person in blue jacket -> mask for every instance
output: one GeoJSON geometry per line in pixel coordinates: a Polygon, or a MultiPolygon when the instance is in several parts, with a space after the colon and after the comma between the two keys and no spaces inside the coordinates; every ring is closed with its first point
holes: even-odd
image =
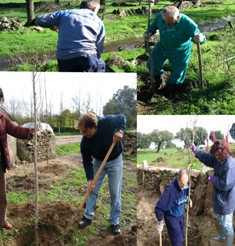
{"type": "Polygon", "coordinates": [[[110,215],[110,226],[112,234],[121,234],[121,229],[119,223],[119,219],[121,212],[121,190],[122,184],[123,162],[122,157],[123,145],[121,141],[123,138],[124,131],[126,128],[126,118],[123,114],[115,115],[108,115],[98,120],[95,114],[88,112],[88,113],[81,115],[78,122],[78,126],[83,136],[80,147],[85,171],[88,182],[88,187],[91,193],[86,203],[86,207],[82,221],[78,225],[79,228],[84,228],[91,224],[94,216],[94,211],[101,186],[106,173],[108,175],[111,204],[110,215]],[[116,143],[114,148],[107,162],[96,183],[95,187],[92,187],[92,182],[94,177],[107,153],[113,141],[116,143]]]}
{"type": "Polygon", "coordinates": [[[159,234],[163,230],[164,224],[164,219],[167,229],[168,233],[172,246],[183,246],[183,241],[185,237],[185,230],[184,217],[185,203],[188,198],[188,187],[189,189],[188,180],[188,173],[187,169],[181,169],[178,174],[177,178],[176,178],[168,185],[156,204],[155,211],[156,217],[158,221],[156,227],[159,234]]]}
{"type": "MultiPolygon", "coordinates": [[[[153,60],[153,72],[156,85],[157,89],[163,89],[166,85],[163,74],[164,73],[163,66],[168,59],[172,69],[172,73],[168,78],[168,86],[167,84],[170,99],[174,99],[175,95],[176,86],[183,83],[186,73],[190,58],[192,47],[192,42],[202,44],[206,42],[205,35],[201,34],[195,22],[187,16],[181,13],[177,7],[173,6],[165,6],[162,11],[156,14],[154,19],[149,28],[144,34],[144,38],[147,42],[151,36],[155,34],[157,30],[159,30],[160,38],[159,42],[154,46],[151,56],[153,60]]],[[[151,73],[151,67],[150,56],[146,65],[151,73]]]]}
{"type": "Polygon", "coordinates": [[[103,22],[97,15],[100,5],[98,0],[83,0],[80,5],[80,9],[64,10],[57,11],[49,14],[41,15],[36,18],[36,24],[43,27],[48,27],[58,32],[58,39],[56,56],[57,58],[59,71],[64,72],[105,72],[105,62],[100,57],[104,49],[105,29],[103,22]]]}
{"type": "Polygon", "coordinates": [[[231,154],[230,147],[224,142],[218,140],[211,146],[210,153],[208,153],[202,150],[197,150],[196,146],[191,144],[191,150],[195,153],[195,157],[201,162],[206,165],[214,169],[214,175],[209,175],[208,180],[213,184],[213,192],[212,196],[213,208],[219,222],[219,236],[213,238],[214,240],[219,241],[226,241],[226,246],[232,246],[234,238],[233,219],[233,214],[235,207],[235,162],[231,154]]]}

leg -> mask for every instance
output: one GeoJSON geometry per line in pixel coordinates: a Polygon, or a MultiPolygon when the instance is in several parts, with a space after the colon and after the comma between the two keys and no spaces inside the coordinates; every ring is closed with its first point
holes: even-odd
{"type": "Polygon", "coordinates": [[[121,192],[122,184],[123,168],[123,164],[122,155],[120,155],[120,156],[113,160],[108,162],[106,168],[105,168],[107,172],[109,181],[109,186],[111,202],[110,221],[110,223],[115,225],[120,223],[119,222],[119,218],[121,211],[121,192]]]}
{"type": "Polygon", "coordinates": [[[57,59],[59,72],[84,72],[83,63],[86,63],[86,61],[84,61],[84,57],[79,57],[75,58],[62,60],[63,59],[57,59]]]}
{"type": "Polygon", "coordinates": [[[191,46],[185,51],[179,52],[169,55],[169,61],[171,65],[172,70],[172,74],[168,77],[169,84],[181,84],[183,83],[185,78],[188,65],[190,60],[191,50],[191,46]]]}
{"type": "MultiPolygon", "coordinates": [[[[151,54],[153,60],[154,72],[154,76],[159,76],[164,73],[163,66],[166,63],[167,59],[160,48],[158,44],[156,44],[153,49],[152,53],[151,54]]],[[[150,56],[147,61],[146,66],[148,69],[151,74],[151,67],[150,56]]]]}
{"type": "Polygon", "coordinates": [[[182,218],[175,218],[171,216],[165,216],[165,221],[168,233],[172,246],[182,246],[183,244],[182,226],[182,218]]]}
{"type": "Polygon", "coordinates": [[[2,226],[6,220],[6,209],[7,205],[6,188],[6,181],[5,174],[2,170],[1,165],[0,166],[0,226],[2,226]]]}
{"type": "MultiPolygon", "coordinates": [[[[94,216],[94,208],[95,208],[98,197],[99,191],[101,187],[103,180],[105,176],[105,170],[103,169],[96,183],[94,191],[90,194],[86,203],[86,208],[84,214],[84,215],[87,219],[92,220],[94,216]]],[[[93,165],[94,175],[96,174],[101,164],[101,162],[95,159],[93,161],[93,165]]]]}

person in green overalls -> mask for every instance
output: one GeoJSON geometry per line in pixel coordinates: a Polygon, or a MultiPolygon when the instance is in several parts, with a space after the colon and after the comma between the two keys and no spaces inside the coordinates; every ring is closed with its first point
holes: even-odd
{"type": "MultiPolygon", "coordinates": [[[[162,11],[156,14],[154,20],[149,26],[149,30],[144,33],[144,38],[147,42],[150,37],[156,33],[156,30],[159,30],[160,36],[160,40],[154,47],[151,55],[153,60],[154,78],[156,84],[156,88],[159,89],[164,88],[166,84],[162,76],[164,72],[163,66],[168,59],[172,69],[172,73],[168,79],[168,95],[170,100],[174,100],[175,96],[175,90],[177,85],[182,84],[185,78],[187,68],[189,63],[192,47],[192,42],[197,43],[204,44],[206,41],[206,37],[202,34],[198,28],[197,24],[191,19],[187,16],[181,13],[177,7],[173,6],[165,6],[162,11]]],[[[149,58],[146,65],[150,72],[151,72],[150,58],[149,58]]]]}

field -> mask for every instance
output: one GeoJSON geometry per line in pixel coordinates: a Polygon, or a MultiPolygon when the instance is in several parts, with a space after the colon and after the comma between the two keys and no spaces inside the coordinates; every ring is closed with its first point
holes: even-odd
{"type": "MultiPolygon", "coordinates": [[[[83,199],[86,189],[87,182],[85,176],[81,160],[81,156],[77,144],[68,144],[66,148],[75,149],[68,155],[62,155],[58,154],[56,159],[45,161],[39,163],[39,245],[77,245],[81,246],[90,245],[100,245],[101,241],[105,245],[112,245],[113,240],[128,242],[124,245],[133,245],[132,243],[136,241],[136,233],[134,229],[136,222],[136,191],[137,187],[136,180],[136,165],[131,160],[124,159],[124,171],[122,201],[122,208],[123,210],[120,224],[123,231],[123,235],[114,237],[109,231],[109,200],[107,177],[102,187],[99,199],[95,213],[95,217],[91,226],[83,230],[79,230],[77,226],[83,215],[83,211],[80,211],[79,215],[75,222],[69,230],[67,234],[64,234],[64,230],[83,199]]],[[[34,167],[33,163],[28,163],[21,165],[15,165],[11,171],[7,172],[8,210],[7,214],[9,220],[15,228],[11,231],[5,231],[0,234],[0,245],[16,246],[33,245],[34,239],[34,214],[35,182],[34,167]]],[[[65,145],[60,145],[57,149],[57,153],[61,153],[65,145]]]]}

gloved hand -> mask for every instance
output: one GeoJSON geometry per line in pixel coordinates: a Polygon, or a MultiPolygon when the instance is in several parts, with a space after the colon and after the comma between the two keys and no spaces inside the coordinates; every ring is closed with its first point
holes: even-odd
{"type": "Polygon", "coordinates": [[[212,175],[211,175],[208,177],[208,181],[214,181],[212,180],[216,177],[212,175]]]}
{"type": "Polygon", "coordinates": [[[204,37],[203,34],[199,33],[195,34],[193,38],[193,42],[198,43],[200,43],[204,41],[204,37]]]}
{"type": "Polygon", "coordinates": [[[193,143],[192,145],[191,143],[190,148],[195,154],[197,150],[197,149],[195,145],[193,143]]]}
{"type": "Polygon", "coordinates": [[[147,31],[145,33],[144,31],[143,37],[145,41],[148,41],[149,39],[152,35],[152,33],[147,31]]]}
{"type": "Polygon", "coordinates": [[[157,230],[159,234],[162,232],[164,225],[164,221],[162,220],[163,221],[158,221],[156,227],[157,230]]]}

